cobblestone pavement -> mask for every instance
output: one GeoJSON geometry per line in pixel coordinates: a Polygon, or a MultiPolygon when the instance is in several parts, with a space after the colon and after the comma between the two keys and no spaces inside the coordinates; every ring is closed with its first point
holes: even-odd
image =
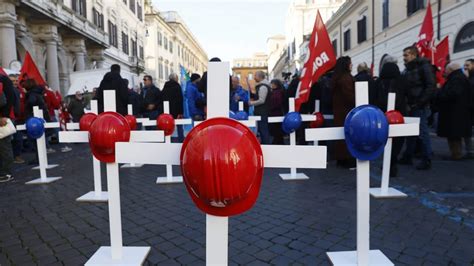
{"type": "MultiPolygon", "coordinates": [[[[294,182],[283,182],[277,173],[289,171],[281,169],[266,169],[259,199],[253,209],[246,213],[230,219],[229,254],[231,264],[258,265],[272,264],[283,265],[329,265],[325,251],[354,250],[356,241],[356,171],[339,169],[331,162],[326,170],[301,170],[310,176],[310,180],[294,182]]],[[[91,204],[77,203],[75,199],[93,188],[91,159],[88,145],[73,145],[74,151],[66,154],[57,153],[49,156],[49,162],[59,163],[60,167],[47,171],[50,176],[62,175],[63,179],[48,185],[28,186],[23,183],[40,175],[25,165],[18,169],[14,182],[0,185],[0,265],[82,265],[102,245],[109,245],[107,204],[91,204]]],[[[437,156],[433,162],[433,170],[421,172],[405,166],[400,168],[400,178],[391,180],[392,185],[410,194],[407,199],[371,200],[371,249],[381,249],[396,265],[474,265],[474,224],[471,216],[474,211],[474,161],[452,162],[439,160],[439,156],[447,152],[444,140],[436,139],[434,147],[437,156]]],[[[125,245],[152,246],[151,251],[146,261],[147,265],[173,265],[177,264],[204,265],[205,251],[205,215],[195,208],[187,193],[183,184],[167,185],[155,185],[156,177],[165,173],[165,166],[145,166],[140,169],[125,169],[120,171],[123,235],[125,245]]],[[[372,164],[372,186],[379,185],[380,161],[372,164]]]]}

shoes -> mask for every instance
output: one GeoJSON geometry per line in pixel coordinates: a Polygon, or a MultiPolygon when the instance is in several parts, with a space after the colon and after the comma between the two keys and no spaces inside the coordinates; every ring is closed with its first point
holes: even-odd
{"type": "Polygon", "coordinates": [[[47,154],[54,153],[56,152],[56,150],[52,148],[48,148],[50,149],[47,149],[47,154]]]}
{"type": "Polygon", "coordinates": [[[431,161],[429,160],[422,160],[416,167],[417,170],[427,170],[431,169],[431,161]]]}
{"type": "Polygon", "coordinates": [[[21,164],[25,163],[25,160],[20,157],[21,156],[16,156],[13,162],[16,164],[21,164]]]}
{"type": "Polygon", "coordinates": [[[72,148],[71,148],[67,146],[66,146],[62,148],[61,147],[61,152],[65,153],[66,152],[72,151],[72,148]]]}
{"type": "Polygon", "coordinates": [[[411,159],[404,157],[402,157],[399,161],[398,159],[398,164],[405,165],[412,165],[413,163],[411,159]]]}
{"type": "Polygon", "coordinates": [[[15,178],[11,175],[2,175],[4,176],[0,176],[0,183],[3,183],[8,182],[14,179],[15,178]]]}

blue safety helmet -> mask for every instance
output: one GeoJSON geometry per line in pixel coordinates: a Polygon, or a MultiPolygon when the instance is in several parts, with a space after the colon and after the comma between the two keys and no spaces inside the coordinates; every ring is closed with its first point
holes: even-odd
{"type": "Polygon", "coordinates": [[[236,120],[248,120],[248,114],[244,111],[240,111],[235,114],[236,120]]]}
{"type": "Polygon", "coordinates": [[[295,131],[301,126],[302,122],[302,118],[299,112],[290,112],[285,115],[282,125],[282,130],[287,134],[293,133],[295,131]]]}
{"type": "Polygon", "coordinates": [[[32,117],[26,121],[26,128],[27,134],[30,138],[34,139],[38,139],[39,138],[44,134],[45,130],[44,123],[45,123],[44,119],[35,117],[32,117]]]}
{"type": "Polygon", "coordinates": [[[389,125],[385,115],[378,107],[371,105],[363,105],[357,107],[350,111],[345,120],[344,127],[345,140],[349,151],[354,157],[360,160],[374,160],[382,154],[388,138],[389,129],[389,125]]]}

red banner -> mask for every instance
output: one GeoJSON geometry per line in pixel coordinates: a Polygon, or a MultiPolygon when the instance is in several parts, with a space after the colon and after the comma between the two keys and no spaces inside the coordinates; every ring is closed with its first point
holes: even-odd
{"type": "Polygon", "coordinates": [[[7,74],[1,66],[0,69],[0,75],[9,76],[7,74]]]}
{"type": "Polygon", "coordinates": [[[35,80],[37,84],[42,86],[46,84],[45,80],[44,80],[39,71],[37,67],[29,53],[30,52],[26,52],[25,60],[24,61],[22,67],[20,71],[20,75],[18,80],[20,85],[22,81],[23,81],[27,79],[33,79],[35,80]]]}
{"type": "Polygon", "coordinates": [[[309,41],[307,58],[301,75],[301,79],[297,90],[295,104],[295,110],[299,111],[301,104],[308,101],[312,84],[317,82],[320,77],[334,66],[336,62],[336,58],[333,47],[319,11],[318,12],[310,41],[309,41]]]}
{"type": "Polygon", "coordinates": [[[446,63],[448,62],[449,58],[449,36],[446,36],[442,41],[438,43],[434,52],[434,66],[435,64],[438,70],[436,73],[436,77],[437,83],[441,85],[441,86],[445,84],[445,80],[443,76],[445,69],[446,63]]]}
{"type": "Polygon", "coordinates": [[[430,1],[428,1],[427,6],[426,14],[424,18],[422,26],[420,32],[418,36],[418,41],[416,45],[418,49],[420,57],[424,57],[429,59],[433,64],[433,58],[434,38],[433,40],[434,32],[432,12],[430,1]]]}

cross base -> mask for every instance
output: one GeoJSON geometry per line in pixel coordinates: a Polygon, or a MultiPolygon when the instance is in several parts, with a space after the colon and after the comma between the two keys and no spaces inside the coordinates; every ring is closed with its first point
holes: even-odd
{"type": "Polygon", "coordinates": [[[129,266],[136,265],[142,265],[144,262],[150,251],[150,247],[122,247],[122,254],[121,258],[117,259],[112,259],[111,250],[109,246],[105,247],[103,246],[98,249],[90,259],[86,262],[85,266],[93,266],[98,265],[96,266],[111,265],[125,265],[129,266]]]}
{"type": "MultiPolygon", "coordinates": [[[[348,266],[352,265],[356,266],[358,265],[357,260],[357,251],[345,251],[341,252],[327,252],[326,254],[333,265],[336,266],[341,265],[348,266]]],[[[369,265],[386,266],[384,265],[391,266],[395,265],[379,250],[369,250],[369,265]]]]}
{"type": "Polygon", "coordinates": [[[408,196],[404,193],[400,191],[393,188],[389,187],[387,191],[383,192],[381,188],[371,188],[369,189],[370,195],[374,197],[375,198],[404,198],[408,196]]]}
{"type": "Polygon", "coordinates": [[[121,168],[140,168],[144,165],[143,164],[131,163],[129,164],[125,164],[120,167],[121,168]]]}
{"type": "Polygon", "coordinates": [[[63,177],[47,177],[45,178],[41,178],[35,179],[31,181],[25,183],[25,184],[30,185],[47,184],[54,182],[62,178],[63,177]]]}
{"type": "Polygon", "coordinates": [[[181,176],[172,176],[170,177],[158,177],[156,183],[159,184],[168,184],[179,183],[183,183],[183,177],[181,176]]]}
{"type": "Polygon", "coordinates": [[[306,180],[310,178],[305,174],[303,173],[296,173],[295,175],[289,174],[279,174],[279,175],[282,179],[286,181],[297,180],[306,180]]]}
{"type": "MultiPolygon", "coordinates": [[[[60,165],[56,164],[50,164],[52,165],[48,165],[44,168],[47,169],[52,169],[60,165]]],[[[36,170],[40,169],[40,166],[36,166],[32,168],[32,170],[36,170]]]]}
{"type": "Polygon", "coordinates": [[[108,202],[108,194],[106,191],[102,191],[99,193],[94,192],[96,191],[91,191],[76,199],[77,202],[108,202]]]}

